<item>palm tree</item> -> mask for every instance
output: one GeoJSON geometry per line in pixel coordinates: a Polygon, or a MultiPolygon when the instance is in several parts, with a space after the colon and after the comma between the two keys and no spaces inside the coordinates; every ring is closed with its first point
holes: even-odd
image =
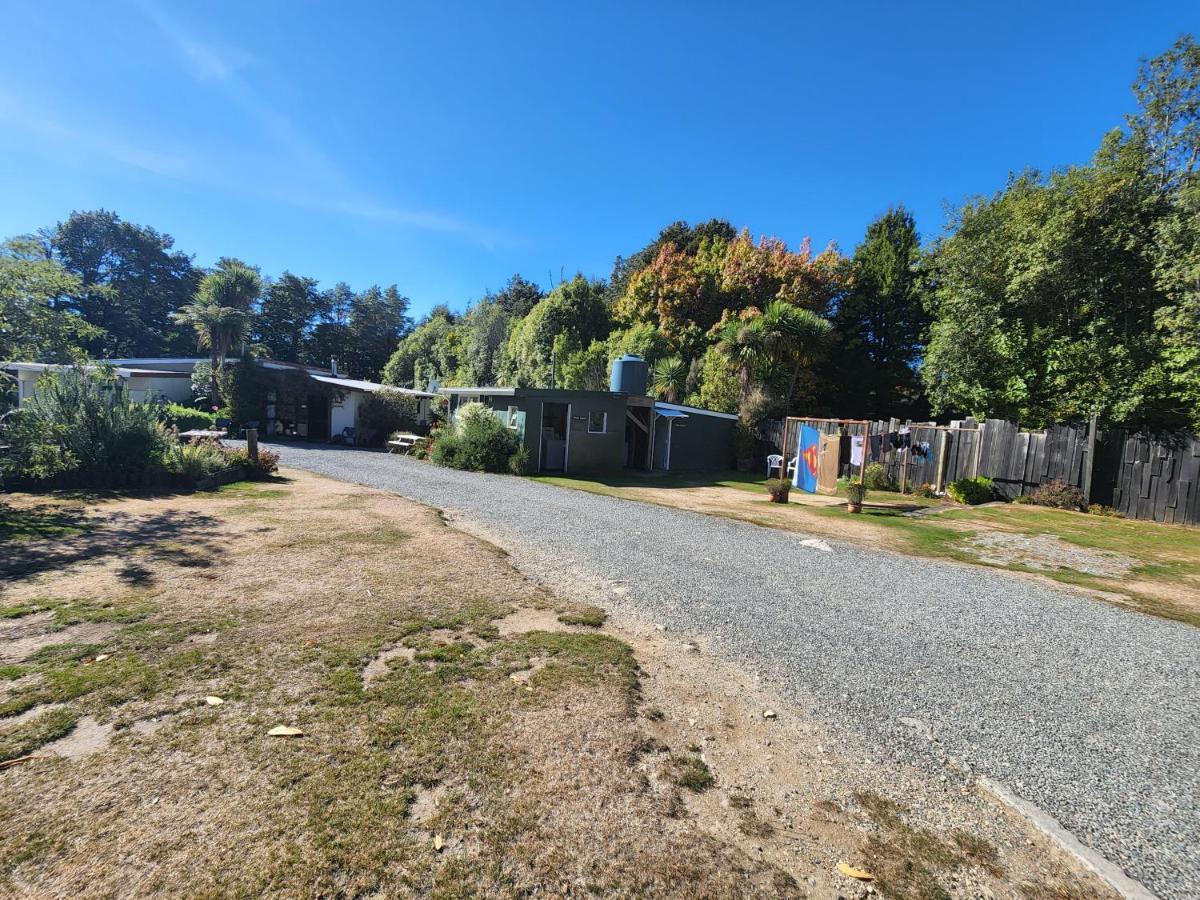
{"type": "Polygon", "coordinates": [[[654,394],[669,403],[677,403],[685,391],[688,372],[688,367],[679,356],[670,356],[658,360],[654,365],[651,376],[651,389],[654,394]]]}
{"type": "Polygon", "coordinates": [[[803,366],[811,363],[820,352],[831,329],[829,322],[811,311],[782,300],[773,300],[761,311],[751,309],[725,323],[719,331],[718,348],[738,369],[743,400],[749,395],[755,369],[765,365],[789,368],[789,380],[786,399],[790,401],[803,366]]]}
{"type": "Polygon", "coordinates": [[[197,342],[200,347],[209,349],[212,372],[210,389],[213,403],[218,403],[217,376],[231,350],[246,337],[251,321],[251,307],[261,291],[261,279],[255,270],[236,260],[222,260],[218,268],[203,278],[193,301],[171,314],[176,323],[191,326],[197,335],[197,342]]]}
{"type": "Polygon", "coordinates": [[[823,348],[831,329],[830,322],[809,310],[781,300],[770,301],[753,325],[759,332],[763,349],[768,360],[774,365],[790,367],[789,382],[786,397],[790,402],[802,367],[812,363],[823,348]]]}

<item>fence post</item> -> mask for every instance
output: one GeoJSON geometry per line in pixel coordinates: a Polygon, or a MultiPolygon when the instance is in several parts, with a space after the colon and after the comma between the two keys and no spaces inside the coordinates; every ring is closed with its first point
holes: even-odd
{"type": "Polygon", "coordinates": [[[246,429],[247,452],[251,461],[258,462],[258,440],[257,429],[246,429]]]}
{"type": "Polygon", "coordinates": [[[1091,504],[1091,491],[1093,475],[1098,415],[1094,411],[1090,418],[1086,451],[1086,462],[1082,476],[1082,491],[1085,503],[1091,504]]]}
{"type": "Polygon", "coordinates": [[[943,430],[939,432],[939,454],[935,489],[935,493],[939,494],[943,491],[945,478],[948,452],[949,430],[943,430]]]}

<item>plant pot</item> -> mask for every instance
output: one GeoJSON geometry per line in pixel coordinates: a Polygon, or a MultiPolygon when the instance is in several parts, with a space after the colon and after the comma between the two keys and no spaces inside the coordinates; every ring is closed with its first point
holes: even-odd
{"type": "Polygon", "coordinates": [[[862,509],[862,503],[847,502],[847,511],[850,513],[861,513],[862,509]]]}
{"type": "Polygon", "coordinates": [[[789,500],[789,491],[774,491],[769,493],[770,502],[786,504],[789,500]]]}

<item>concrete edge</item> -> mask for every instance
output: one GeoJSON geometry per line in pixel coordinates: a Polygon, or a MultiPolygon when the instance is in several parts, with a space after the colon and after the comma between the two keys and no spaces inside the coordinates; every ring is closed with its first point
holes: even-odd
{"type": "Polygon", "coordinates": [[[1034,804],[1019,797],[1002,784],[984,776],[979,776],[976,783],[1001,802],[1012,808],[1064,851],[1105,882],[1126,900],[1160,900],[1157,896],[1101,854],[1083,844],[1051,815],[1034,804]]]}

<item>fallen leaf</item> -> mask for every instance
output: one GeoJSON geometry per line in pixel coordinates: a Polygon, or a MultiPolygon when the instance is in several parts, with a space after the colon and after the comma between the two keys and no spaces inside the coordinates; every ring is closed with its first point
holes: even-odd
{"type": "Polygon", "coordinates": [[[111,654],[100,654],[95,657],[94,662],[101,662],[109,658],[111,654]]]}
{"type": "Polygon", "coordinates": [[[225,701],[221,698],[213,695],[205,696],[205,701],[207,705],[213,706],[217,706],[222,705],[225,701]]]}
{"type": "Polygon", "coordinates": [[[875,876],[871,873],[864,870],[855,868],[843,862],[839,862],[836,869],[842,874],[857,880],[870,882],[875,880],[875,876]]]}
{"type": "Polygon", "coordinates": [[[303,736],[304,733],[301,729],[290,726],[276,726],[268,732],[268,736],[303,736]]]}
{"type": "Polygon", "coordinates": [[[443,839],[441,835],[435,835],[433,841],[434,850],[439,852],[443,849],[444,845],[443,839]]]}

